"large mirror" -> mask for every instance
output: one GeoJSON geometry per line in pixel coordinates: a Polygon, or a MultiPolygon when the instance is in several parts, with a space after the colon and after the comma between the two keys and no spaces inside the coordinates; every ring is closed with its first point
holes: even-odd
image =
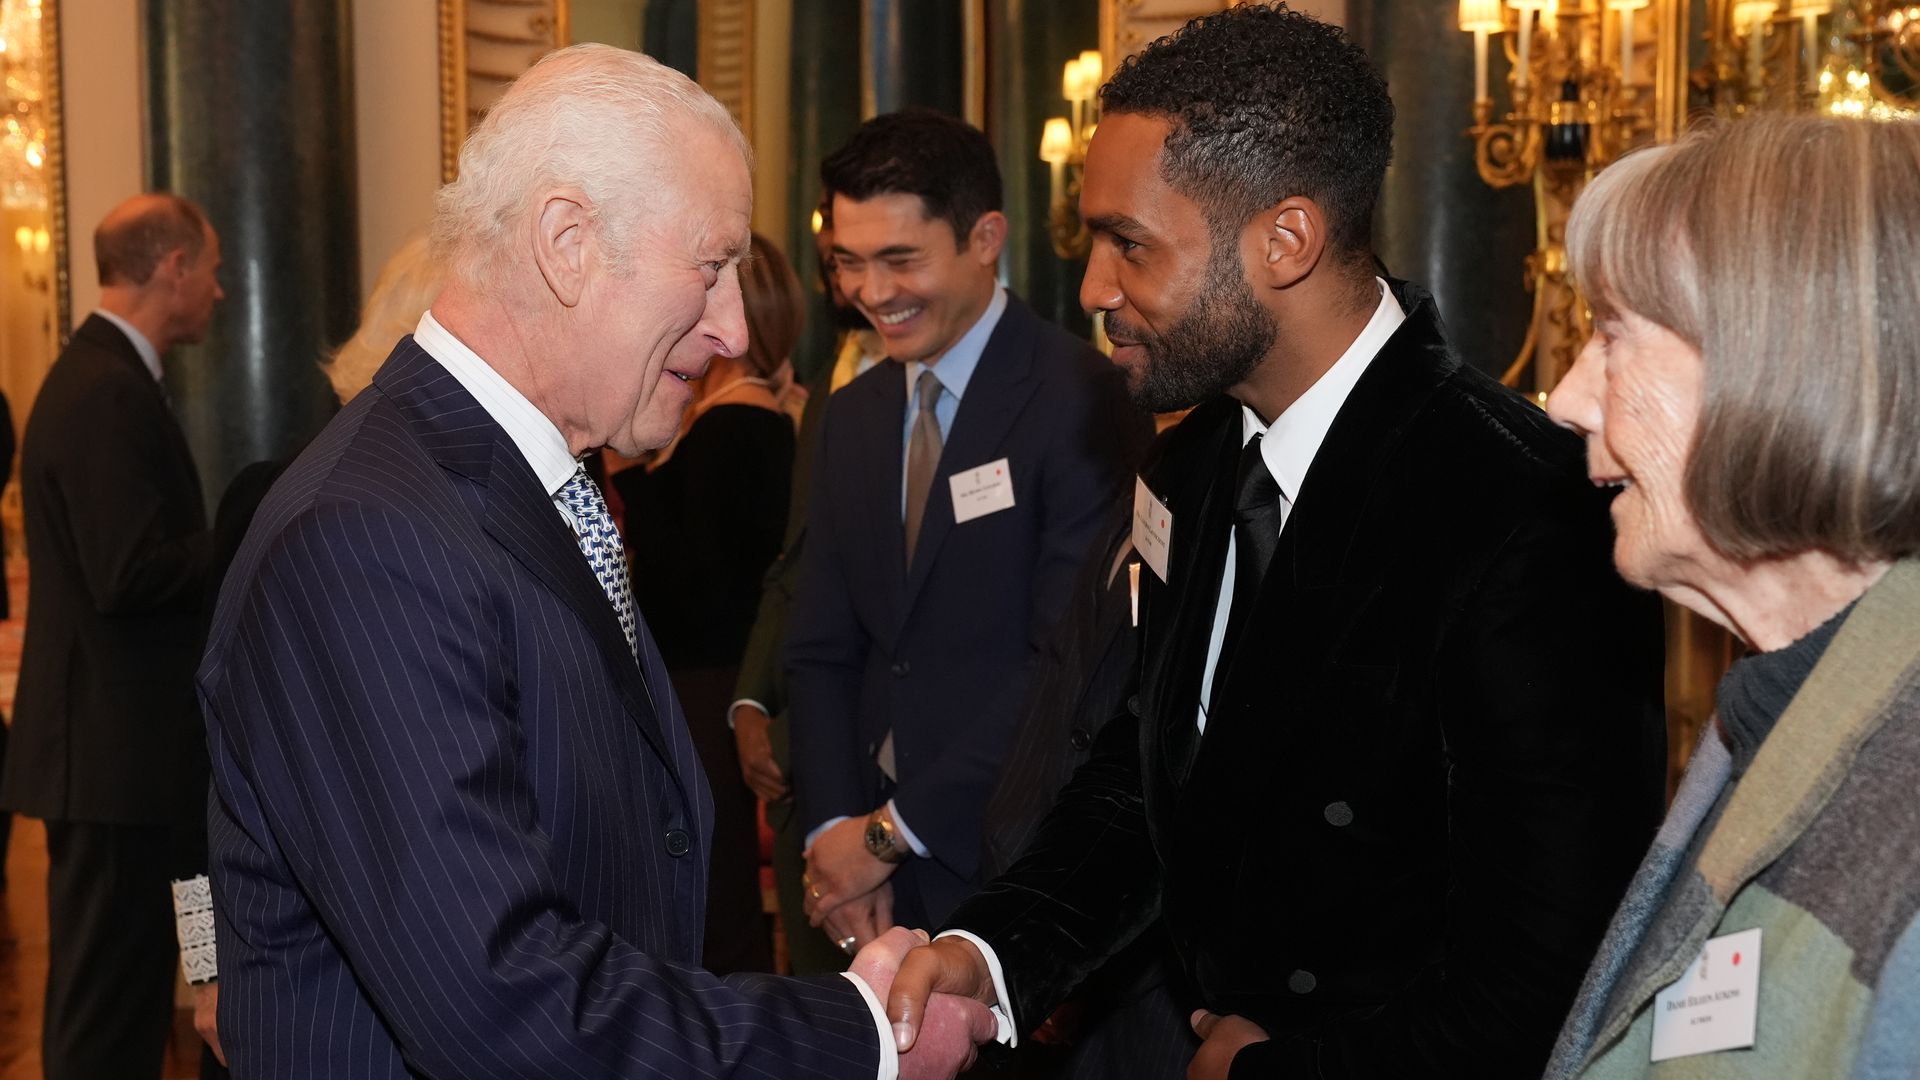
{"type": "MultiPolygon", "coordinates": [[[[59,25],[57,0],[0,0],[0,155],[0,275],[6,283],[0,290],[0,390],[7,398],[14,438],[23,426],[34,393],[56,356],[67,320],[68,274],[59,88],[59,25]]],[[[18,483],[8,482],[0,509],[9,551],[21,552],[18,483]]]]}

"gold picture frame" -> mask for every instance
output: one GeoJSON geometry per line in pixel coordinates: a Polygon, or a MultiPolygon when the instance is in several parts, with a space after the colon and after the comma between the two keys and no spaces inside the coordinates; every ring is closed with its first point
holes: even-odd
{"type": "Polygon", "coordinates": [[[570,43],[568,0],[438,0],[440,59],[442,182],[452,181],[458,172],[458,155],[470,126],[510,83],[547,52],[570,43]]]}

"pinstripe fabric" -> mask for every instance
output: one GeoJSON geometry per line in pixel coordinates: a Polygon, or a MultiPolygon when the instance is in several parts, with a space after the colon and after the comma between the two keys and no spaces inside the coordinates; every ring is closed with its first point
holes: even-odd
{"type": "Polygon", "coordinates": [[[638,666],[572,535],[510,439],[448,372],[406,338],[373,381],[283,476],[263,505],[227,580],[198,682],[216,774],[209,824],[222,965],[220,1032],[236,1077],[869,1077],[877,1070],[876,1030],[866,1003],[845,979],[717,978],[698,970],[711,801],[655,644],[641,622],[638,666]]]}

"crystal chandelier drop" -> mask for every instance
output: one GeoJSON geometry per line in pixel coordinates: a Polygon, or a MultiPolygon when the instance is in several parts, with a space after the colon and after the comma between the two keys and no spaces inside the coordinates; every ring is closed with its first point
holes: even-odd
{"type": "Polygon", "coordinates": [[[45,210],[48,204],[48,136],[44,103],[46,60],[43,44],[41,0],[0,0],[0,205],[8,209],[45,210]]]}

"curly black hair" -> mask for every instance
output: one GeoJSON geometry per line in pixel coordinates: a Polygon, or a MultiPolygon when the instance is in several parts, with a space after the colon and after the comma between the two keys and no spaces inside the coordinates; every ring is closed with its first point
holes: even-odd
{"type": "Polygon", "coordinates": [[[836,193],[860,202],[884,194],[908,194],[920,196],[930,217],[947,221],[954,230],[957,244],[964,248],[975,223],[986,213],[1002,209],[1002,181],[992,145],[982,132],[958,118],[923,108],[911,108],[875,117],[862,124],[845,144],[821,162],[822,195],[829,202],[836,193]]]}
{"type": "Polygon", "coordinates": [[[1140,114],[1168,119],[1173,127],[1162,152],[1161,173],[1171,186],[1202,205],[1217,241],[1240,230],[1251,215],[1295,195],[1312,198],[1328,216],[1330,250],[1351,260],[1366,259],[1371,245],[1371,218],[1391,156],[1394,109],[1385,84],[1364,53],[1340,29],[1280,5],[1250,3],[1196,19],[1127,60],[1102,90],[1102,107],[1108,114],[1140,114]]]}

